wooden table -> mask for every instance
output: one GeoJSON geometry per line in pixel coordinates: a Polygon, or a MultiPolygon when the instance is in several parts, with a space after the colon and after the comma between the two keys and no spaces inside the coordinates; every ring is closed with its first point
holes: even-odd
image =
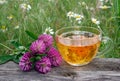
{"type": "Polygon", "coordinates": [[[18,65],[13,62],[9,62],[5,64],[1,65],[0,66],[0,81],[120,81],[120,59],[112,59],[108,58],[110,59],[105,58],[107,59],[101,58],[97,58],[93,60],[90,64],[80,67],[74,67],[69,65],[64,62],[62,64],[60,67],[56,67],[52,69],[52,71],[46,74],[41,74],[33,70],[34,71],[28,72],[23,72],[20,70],[18,65]]]}

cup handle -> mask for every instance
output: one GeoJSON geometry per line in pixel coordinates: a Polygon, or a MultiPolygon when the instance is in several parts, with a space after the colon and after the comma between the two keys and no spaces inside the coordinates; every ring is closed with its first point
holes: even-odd
{"type": "Polygon", "coordinates": [[[101,44],[101,45],[98,52],[96,56],[97,58],[99,57],[103,58],[101,57],[104,57],[104,54],[107,54],[113,47],[113,43],[112,39],[106,36],[104,37],[102,37],[101,44]],[[101,50],[101,51],[100,52],[100,50],[101,50]]]}

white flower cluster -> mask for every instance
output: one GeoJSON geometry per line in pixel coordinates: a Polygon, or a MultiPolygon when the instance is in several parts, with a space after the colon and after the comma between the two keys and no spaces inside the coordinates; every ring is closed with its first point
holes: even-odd
{"type": "Polygon", "coordinates": [[[99,6],[100,9],[107,9],[111,8],[111,6],[103,5],[99,6]]]}
{"type": "Polygon", "coordinates": [[[96,24],[99,30],[104,33],[101,28],[100,25],[100,21],[93,17],[92,16],[91,21],[95,24],[96,24]]]}
{"type": "Polygon", "coordinates": [[[26,11],[27,9],[27,11],[31,10],[31,6],[27,4],[23,3],[24,4],[20,4],[20,8],[24,10],[22,11],[26,11]]]}
{"type": "Polygon", "coordinates": [[[91,20],[94,24],[99,25],[100,23],[101,22],[94,18],[91,18],[91,20]]]}
{"type": "Polygon", "coordinates": [[[75,18],[76,22],[77,20],[80,25],[81,21],[84,17],[83,15],[78,14],[71,11],[70,10],[67,14],[67,16],[69,19],[74,18],[75,18]]]}
{"type": "MultiPolygon", "coordinates": [[[[84,17],[83,15],[77,14],[71,11],[70,10],[67,14],[67,16],[69,19],[74,18],[76,19],[76,22],[77,20],[80,25],[81,21],[84,17]]],[[[92,16],[91,21],[98,26],[100,25],[100,21],[95,18],[93,18],[92,16]]]]}
{"type": "Polygon", "coordinates": [[[111,6],[108,6],[103,3],[105,2],[106,3],[110,0],[99,0],[101,4],[99,7],[101,9],[105,10],[111,8],[111,6]]]}
{"type": "Polygon", "coordinates": [[[52,30],[49,26],[48,28],[46,28],[43,34],[52,34],[50,35],[54,34],[53,28],[52,30]]]}

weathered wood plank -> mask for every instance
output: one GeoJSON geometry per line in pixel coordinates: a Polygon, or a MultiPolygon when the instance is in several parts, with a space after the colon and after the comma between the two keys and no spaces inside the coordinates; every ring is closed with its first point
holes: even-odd
{"type": "Polygon", "coordinates": [[[60,67],[56,67],[52,69],[52,71],[46,74],[40,74],[37,72],[33,70],[30,72],[23,72],[19,69],[18,65],[12,62],[7,63],[2,65],[0,65],[0,81],[120,81],[120,59],[102,59],[96,58],[98,59],[94,59],[90,64],[80,67],[74,67],[69,65],[64,62],[63,63],[60,67]]]}

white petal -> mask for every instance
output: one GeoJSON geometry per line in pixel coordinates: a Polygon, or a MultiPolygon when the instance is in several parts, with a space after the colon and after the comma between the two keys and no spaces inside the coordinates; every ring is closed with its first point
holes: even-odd
{"type": "Polygon", "coordinates": [[[99,25],[100,23],[100,21],[96,21],[96,24],[99,25]]]}

